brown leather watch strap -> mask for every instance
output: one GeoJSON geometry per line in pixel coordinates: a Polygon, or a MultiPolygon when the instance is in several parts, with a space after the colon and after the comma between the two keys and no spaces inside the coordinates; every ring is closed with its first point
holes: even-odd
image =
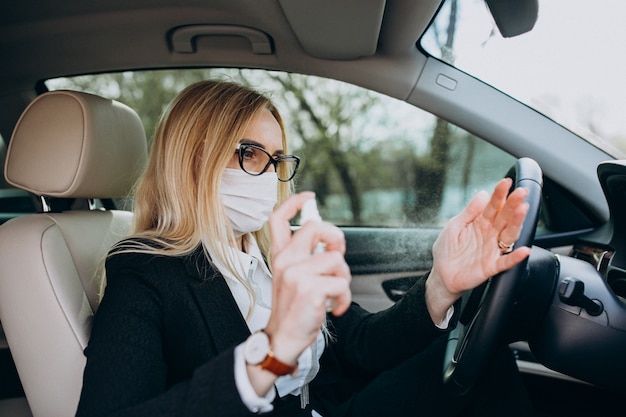
{"type": "Polygon", "coordinates": [[[269,350],[266,357],[258,366],[263,369],[273,373],[278,376],[281,376],[293,373],[296,369],[298,365],[289,365],[281,361],[276,358],[271,350],[269,350]]]}

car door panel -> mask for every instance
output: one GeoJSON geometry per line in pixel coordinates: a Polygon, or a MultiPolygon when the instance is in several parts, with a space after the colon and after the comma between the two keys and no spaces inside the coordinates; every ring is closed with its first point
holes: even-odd
{"type": "Polygon", "coordinates": [[[415,228],[407,229],[342,227],[346,238],[347,245],[346,254],[346,260],[351,268],[352,276],[352,292],[353,300],[370,311],[375,312],[391,306],[398,298],[393,299],[387,294],[394,294],[397,298],[407,289],[407,282],[413,281],[428,271],[432,265],[432,257],[431,248],[441,229],[436,228],[415,228]]]}

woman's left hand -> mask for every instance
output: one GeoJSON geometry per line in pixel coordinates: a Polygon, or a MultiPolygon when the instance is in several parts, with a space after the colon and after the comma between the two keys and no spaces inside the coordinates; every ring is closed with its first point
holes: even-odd
{"type": "Polygon", "coordinates": [[[523,188],[517,188],[509,195],[512,179],[506,178],[499,181],[490,197],[484,191],[477,194],[460,214],[450,220],[433,245],[433,267],[426,284],[426,301],[431,317],[435,323],[440,323],[448,309],[460,296],[462,292],[476,287],[491,277],[514,266],[530,255],[530,247],[521,247],[507,253],[503,252],[503,246],[512,246],[519,237],[529,206],[524,200],[529,192],[523,188]]]}

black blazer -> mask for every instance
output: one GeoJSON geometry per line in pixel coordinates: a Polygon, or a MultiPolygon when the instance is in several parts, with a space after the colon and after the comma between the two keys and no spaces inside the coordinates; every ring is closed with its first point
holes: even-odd
{"type": "MultiPolygon", "coordinates": [[[[91,339],[85,351],[87,359],[82,392],[77,415],[88,417],[109,416],[245,416],[251,414],[241,401],[234,380],[234,348],[248,337],[250,332],[222,275],[209,264],[200,246],[192,255],[180,257],[173,257],[148,254],[113,254],[106,261],[107,283],[105,294],[94,318],[91,339]]],[[[432,324],[425,305],[424,292],[425,278],[421,278],[402,300],[388,310],[371,315],[355,303],[341,318],[329,315],[335,340],[326,349],[321,359],[319,374],[310,385],[312,406],[327,416],[340,415],[340,405],[348,400],[351,394],[379,372],[393,367],[423,349],[443,332],[432,324]]],[[[276,399],[274,415],[296,415],[300,413],[297,396],[285,400],[276,399]]]]}

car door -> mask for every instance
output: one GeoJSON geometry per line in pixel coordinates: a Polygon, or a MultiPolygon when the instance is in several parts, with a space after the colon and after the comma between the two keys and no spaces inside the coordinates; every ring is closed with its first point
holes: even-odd
{"type": "Polygon", "coordinates": [[[439,233],[440,229],[435,227],[423,228],[356,228],[343,228],[346,237],[347,245],[346,260],[350,266],[353,277],[351,285],[353,300],[368,310],[373,312],[388,308],[401,298],[404,293],[416,280],[430,269],[432,265],[431,247],[439,233]]]}

